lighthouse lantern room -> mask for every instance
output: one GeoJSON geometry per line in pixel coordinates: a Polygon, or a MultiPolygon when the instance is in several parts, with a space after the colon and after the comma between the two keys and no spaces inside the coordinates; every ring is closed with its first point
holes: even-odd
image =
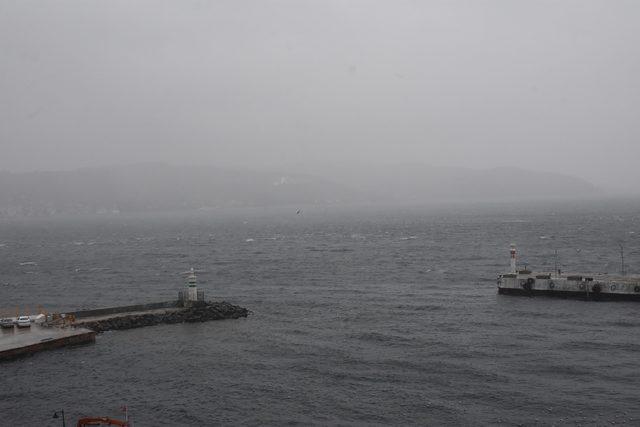
{"type": "Polygon", "coordinates": [[[184,290],[180,292],[179,299],[182,301],[183,305],[188,306],[200,300],[204,300],[204,296],[202,291],[198,291],[197,284],[197,277],[194,269],[191,268],[187,276],[184,290]]]}
{"type": "Polygon", "coordinates": [[[191,301],[197,301],[197,278],[195,272],[193,268],[191,268],[190,272],[187,278],[187,292],[188,300],[191,301]]]}

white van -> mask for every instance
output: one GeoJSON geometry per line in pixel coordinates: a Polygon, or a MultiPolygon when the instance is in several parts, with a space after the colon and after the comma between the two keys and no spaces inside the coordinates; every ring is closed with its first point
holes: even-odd
{"type": "Polygon", "coordinates": [[[31,322],[29,316],[19,316],[17,320],[17,325],[19,328],[24,327],[29,327],[31,326],[31,322]]]}

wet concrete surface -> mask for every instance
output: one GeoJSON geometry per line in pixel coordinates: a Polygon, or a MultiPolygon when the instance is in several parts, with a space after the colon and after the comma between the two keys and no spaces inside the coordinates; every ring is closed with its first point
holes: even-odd
{"type": "Polygon", "coordinates": [[[78,318],[75,323],[77,325],[81,325],[84,323],[100,321],[128,316],[142,315],[147,314],[163,314],[185,310],[183,307],[177,307],[175,308],[166,308],[151,310],[145,310],[126,312],[122,312],[99,316],[94,316],[78,318]]]}
{"type": "Polygon", "coordinates": [[[90,332],[89,330],[82,328],[69,328],[43,327],[33,324],[28,328],[20,328],[6,329],[2,328],[0,331],[0,353],[20,348],[77,336],[90,332]]]}

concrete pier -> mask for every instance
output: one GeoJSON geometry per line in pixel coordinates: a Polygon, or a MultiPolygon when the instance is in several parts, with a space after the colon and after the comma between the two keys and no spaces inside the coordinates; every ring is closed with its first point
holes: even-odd
{"type": "Polygon", "coordinates": [[[67,312],[64,316],[60,315],[54,317],[46,327],[32,322],[31,328],[22,328],[0,329],[0,361],[12,359],[42,351],[67,346],[95,342],[96,333],[112,330],[122,330],[164,324],[190,323],[247,317],[249,313],[248,309],[223,302],[190,301],[185,307],[184,301],[166,301],[163,302],[67,312]]]}
{"type": "Polygon", "coordinates": [[[85,344],[95,342],[95,332],[84,328],[68,328],[42,327],[34,324],[29,328],[19,329],[15,327],[12,329],[2,329],[0,332],[0,361],[9,360],[43,351],[71,345],[85,344]]]}

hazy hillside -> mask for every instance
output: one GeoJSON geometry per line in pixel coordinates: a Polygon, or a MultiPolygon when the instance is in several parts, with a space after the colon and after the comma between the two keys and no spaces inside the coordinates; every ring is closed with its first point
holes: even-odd
{"type": "Polygon", "coordinates": [[[342,181],[350,183],[351,187],[373,199],[383,198],[392,200],[419,202],[433,200],[493,200],[564,197],[570,198],[594,196],[601,192],[594,185],[580,178],[559,174],[537,172],[515,168],[497,168],[485,170],[477,170],[461,168],[430,167],[418,164],[406,164],[372,168],[365,171],[352,171],[344,170],[335,172],[334,177],[342,181]]]}
{"type": "Polygon", "coordinates": [[[144,164],[108,169],[85,169],[66,172],[0,173],[0,215],[47,215],[63,213],[90,213],[190,209],[227,206],[257,206],[348,202],[354,198],[354,193],[342,186],[317,177],[299,174],[284,174],[232,170],[210,167],[182,167],[159,164],[144,164]]]}
{"type": "Polygon", "coordinates": [[[370,203],[413,202],[424,203],[441,200],[473,200],[542,197],[582,197],[598,194],[594,186],[583,180],[567,176],[504,168],[487,170],[476,170],[449,168],[435,168],[418,165],[408,165],[338,173],[326,178],[311,175],[224,169],[213,167],[189,167],[160,164],[144,164],[116,168],[86,169],[64,172],[0,173],[0,216],[36,216],[69,213],[96,213],[186,209],[196,209],[206,207],[295,205],[366,202],[370,203]]]}

